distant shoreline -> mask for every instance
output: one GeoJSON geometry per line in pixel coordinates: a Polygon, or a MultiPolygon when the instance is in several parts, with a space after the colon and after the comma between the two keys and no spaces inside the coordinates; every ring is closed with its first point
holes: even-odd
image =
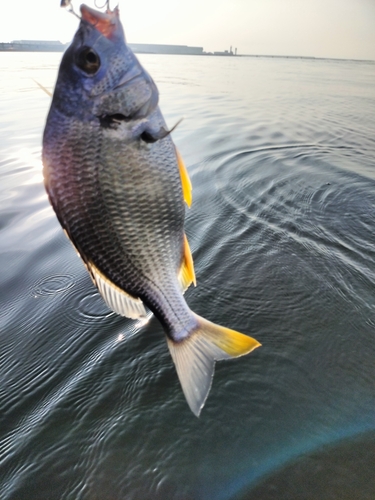
{"type": "MultiPolygon", "coordinates": [[[[202,47],[197,47],[182,45],[148,44],[128,43],[133,52],[140,54],[191,55],[209,56],[240,57],[265,58],[273,58],[313,60],[348,61],[370,63],[375,63],[375,60],[363,59],[340,58],[290,55],[275,55],[253,54],[238,54],[233,52],[232,49],[223,51],[205,52],[202,47]]],[[[0,52],[64,52],[71,43],[64,44],[58,41],[36,41],[32,40],[28,41],[18,40],[8,43],[0,42],[0,52]]]]}
{"type": "MultiPolygon", "coordinates": [[[[182,45],[150,44],[128,43],[129,47],[136,53],[155,54],[197,55],[231,56],[237,55],[231,49],[220,52],[205,52],[202,47],[197,47],[182,45]]],[[[62,52],[66,50],[70,43],[64,44],[58,41],[30,40],[16,40],[9,43],[0,43],[0,52],[62,52]]]]}

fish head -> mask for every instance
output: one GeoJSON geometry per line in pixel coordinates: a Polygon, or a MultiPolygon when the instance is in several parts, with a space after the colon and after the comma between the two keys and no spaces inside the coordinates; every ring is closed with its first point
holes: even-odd
{"type": "Polygon", "coordinates": [[[148,115],[157,107],[159,95],[155,84],[147,72],[142,66],[126,42],[123,28],[120,20],[118,6],[113,11],[99,12],[85,5],[81,5],[81,19],[79,27],[69,47],[63,56],[55,89],[53,104],[66,114],[81,115],[82,118],[89,119],[113,115],[124,116],[125,119],[142,118],[148,115]]]}
{"type": "Polygon", "coordinates": [[[125,38],[124,31],[119,18],[119,8],[117,7],[112,11],[108,9],[107,11],[103,13],[82,4],[80,8],[82,17],[81,18],[82,24],[86,23],[90,26],[94,26],[103,36],[110,40],[114,41],[125,42],[125,38]]]}

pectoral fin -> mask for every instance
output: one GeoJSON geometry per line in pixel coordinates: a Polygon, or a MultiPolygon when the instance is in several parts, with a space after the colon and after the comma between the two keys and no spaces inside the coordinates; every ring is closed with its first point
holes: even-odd
{"type": "MultiPolygon", "coordinates": [[[[173,129],[168,130],[163,127],[156,126],[148,120],[146,119],[135,125],[132,130],[132,136],[135,138],[140,138],[143,142],[148,143],[153,143],[163,139],[172,133],[182,120],[182,119],[177,122],[172,128],[173,129]]],[[[141,113],[141,118],[143,118],[143,114],[139,111],[132,118],[139,118],[139,113],[141,113]]]]}
{"type": "Polygon", "coordinates": [[[91,263],[87,263],[87,266],[92,277],[99,291],[109,308],[118,314],[133,319],[144,317],[148,314],[147,313],[142,301],[138,298],[132,296],[124,291],[113,283],[91,263]]]}

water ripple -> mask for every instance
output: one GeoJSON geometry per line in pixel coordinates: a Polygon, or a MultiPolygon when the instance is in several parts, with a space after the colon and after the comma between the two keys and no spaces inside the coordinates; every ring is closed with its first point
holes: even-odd
{"type": "Polygon", "coordinates": [[[65,292],[73,287],[74,287],[74,276],[68,275],[56,275],[52,276],[49,276],[42,279],[37,282],[31,291],[32,296],[51,296],[65,292]]]}
{"type": "MultiPolygon", "coordinates": [[[[33,54],[1,54],[7,64],[2,83],[8,97],[0,103],[3,118],[0,196],[2,203],[0,250],[1,275],[0,286],[0,487],[2,500],[123,500],[224,500],[251,490],[255,481],[324,443],[334,442],[374,428],[374,306],[375,153],[374,66],[346,61],[305,61],[264,58],[207,58],[143,55],[161,89],[163,111],[170,127],[183,115],[186,120],[172,133],[191,174],[194,202],[187,215],[186,229],[194,258],[198,287],[187,290],[186,299],[193,310],[211,320],[258,338],[263,348],[234,362],[218,362],[212,389],[200,419],[193,417],[185,402],[160,324],[150,315],[145,322],[133,322],[109,312],[60,227],[46,197],[41,179],[40,144],[49,98],[30,85],[31,77],[52,88],[60,54],[33,54]]],[[[358,469],[356,493],[366,492],[365,477],[358,469]]],[[[342,462],[341,477],[352,477],[350,460],[342,462]]],[[[294,471],[288,483],[303,482],[294,471]]]]}

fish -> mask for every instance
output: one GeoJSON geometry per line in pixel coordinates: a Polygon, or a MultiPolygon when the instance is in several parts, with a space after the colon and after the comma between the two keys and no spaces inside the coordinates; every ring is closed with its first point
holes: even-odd
{"type": "Polygon", "coordinates": [[[101,12],[82,4],[79,27],[62,58],[44,131],[42,153],[44,183],[50,202],[63,229],[81,258],[104,301],[115,313],[132,319],[143,318],[151,311],[164,329],[168,346],[186,400],[194,415],[199,416],[211,387],[215,362],[248,354],[261,344],[254,338],[231,329],[217,325],[195,314],[189,307],[183,295],[187,288],[196,281],[192,255],[184,228],[185,210],[192,203],[192,185],[184,162],[174,143],[159,106],[158,87],[127,44],[118,7],[101,12]]]}

